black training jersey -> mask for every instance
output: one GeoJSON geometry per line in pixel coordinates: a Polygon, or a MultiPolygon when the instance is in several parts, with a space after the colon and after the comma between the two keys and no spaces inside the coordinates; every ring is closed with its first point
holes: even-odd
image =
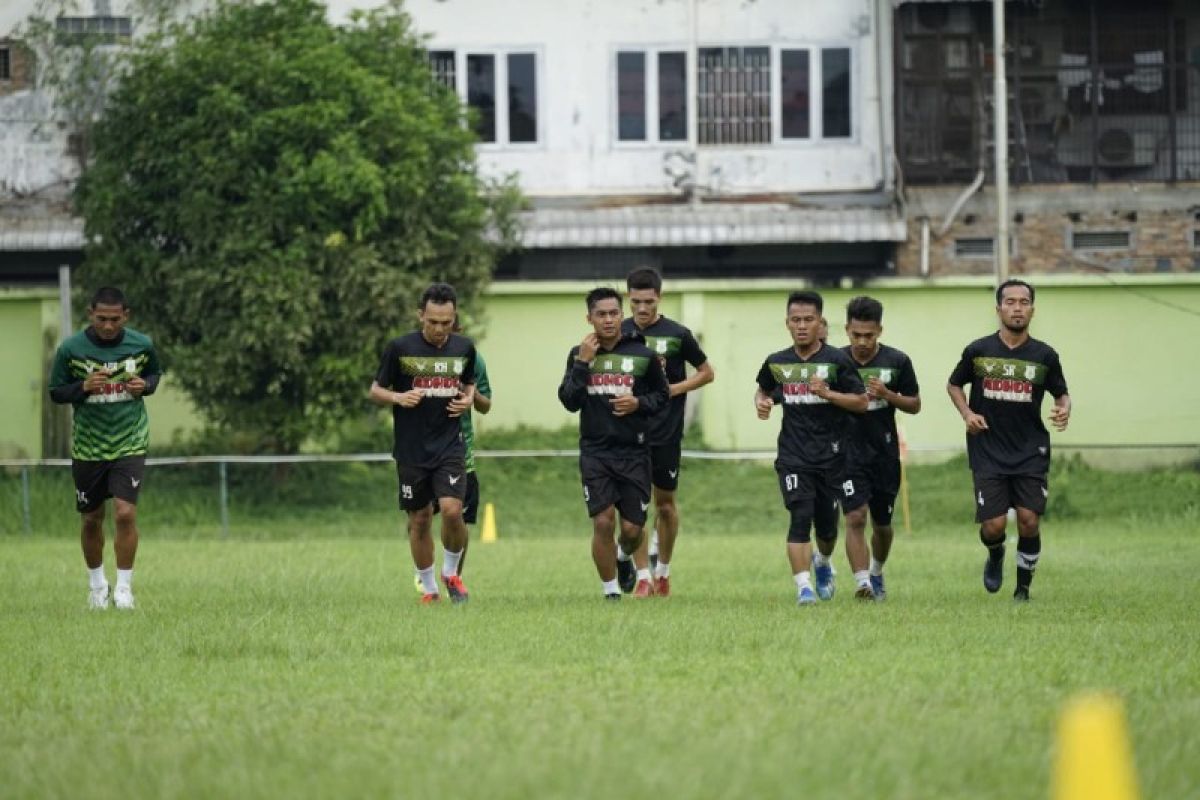
{"type": "Polygon", "coordinates": [[[988,430],[966,438],[971,469],[977,473],[995,475],[1039,475],[1048,472],[1050,456],[1050,436],[1041,418],[1041,406],[1045,391],[1057,398],[1068,392],[1058,354],[1044,342],[1031,338],[1016,348],[1009,349],[996,333],[972,342],[965,349],[949,380],[951,384],[961,387],[970,382],[969,408],[986,419],[988,430]]]}
{"type": "Polygon", "coordinates": [[[375,381],[381,386],[400,393],[419,388],[424,396],[415,407],[409,409],[393,404],[394,436],[393,456],[398,463],[419,467],[433,467],[452,457],[466,458],[461,426],[461,417],[449,417],[447,409],[450,400],[460,394],[464,385],[475,384],[475,349],[470,339],[452,333],[441,348],[427,342],[419,330],[390,341],[385,349],[375,381]]]}
{"type": "MultiPolygon", "coordinates": [[[[707,361],[707,357],[690,330],[682,324],[661,316],[655,322],[645,328],[639,328],[633,318],[626,318],[622,325],[622,334],[627,335],[639,332],[645,339],[646,345],[659,359],[669,384],[679,383],[686,378],[685,362],[697,368],[707,361]]],[[[651,420],[649,436],[651,445],[672,444],[681,441],[683,435],[686,395],[670,398],[667,405],[651,420]]]]}
{"type": "MultiPolygon", "coordinates": [[[[868,463],[882,457],[899,459],[899,444],[895,419],[896,408],[883,399],[870,397],[868,411],[862,415],[854,415],[849,457],[852,463],[868,463]]],[[[918,382],[910,358],[900,350],[881,344],[875,355],[865,366],[854,359],[851,346],[842,347],[842,351],[852,360],[865,387],[870,377],[876,377],[892,391],[908,397],[913,397],[919,394],[918,382]]]]}
{"type": "Polygon", "coordinates": [[[824,344],[808,359],[801,358],[793,347],[768,355],[757,376],[758,385],[767,396],[776,396],[777,389],[782,391],[783,415],[778,442],[777,464],[800,468],[823,468],[840,466],[844,459],[849,428],[853,414],[809,392],[809,380],[818,377],[826,381],[833,391],[851,394],[863,394],[865,389],[852,360],[838,349],[824,344]]]}
{"type": "Polygon", "coordinates": [[[611,351],[600,350],[590,365],[577,360],[579,346],[573,347],[569,354],[564,377],[558,391],[559,400],[569,412],[580,411],[580,449],[582,454],[599,457],[630,457],[645,453],[648,449],[651,420],[667,405],[669,388],[659,360],[645,345],[641,335],[623,335],[611,351]],[[621,417],[613,415],[611,399],[631,393],[640,399],[637,412],[621,417]]]}

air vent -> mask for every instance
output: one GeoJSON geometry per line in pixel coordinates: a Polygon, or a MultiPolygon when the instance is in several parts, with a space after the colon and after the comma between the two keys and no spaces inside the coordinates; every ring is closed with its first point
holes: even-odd
{"type": "Polygon", "coordinates": [[[971,238],[955,238],[954,243],[954,254],[956,258],[969,258],[989,259],[994,257],[995,247],[995,237],[973,237],[971,238]]]}
{"type": "Polygon", "coordinates": [[[1072,250],[1104,251],[1127,250],[1131,248],[1131,234],[1127,231],[1073,231],[1072,236],[1072,250]]]}

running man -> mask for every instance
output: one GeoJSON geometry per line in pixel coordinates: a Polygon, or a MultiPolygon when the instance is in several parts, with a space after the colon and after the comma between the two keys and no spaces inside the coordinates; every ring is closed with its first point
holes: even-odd
{"type": "MultiPolygon", "coordinates": [[[[658,596],[667,597],[670,593],[670,567],[679,526],[679,514],[675,497],[679,478],[686,398],[686,394],[713,382],[715,374],[697,340],[687,327],[658,313],[663,280],[657,270],[644,268],[632,271],[627,278],[628,297],[633,316],[622,323],[623,335],[641,334],[650,350],[658,356],[669,385],[670,402],[650,421],[649,438],[655,513],[654,536],[650,552],[654,559],[654,587],[658,596]],[[691,364],[695,371],[691,377],[687,377],[686,364],[691,364]]],[[[618,552],[619,561],[628,560],[623,552],[618,552]]],[[[621,589],[628,591],[634,587],[628,584],[621,589]]]]}
{"type": "Polygon", "coordinates": [[[643,337],[638,332],[622,335],[622,309],[620,293],[610,288],[596,288],[587,294],[588,321],[594,329],[568,355],[565,374],[558,391],[560,402],[570,412],[580,411],[580,466],[584,499],[593,524],[592,554],[606,599],[621,599],[614,535],[620,513],[619,548],[627,557],[625,570],[635,572],[633,596],[646,597],[655,593],[645,550],[641,548],[651,493],[651,468],[649,438],[654,418],[668,403],[669,387],[657,355],[645,346],[643,337]]]}
{"type": "Polygon", "coordinates": [[[775,465],[784,502],[790,516],[787,550],[800,606],[817,602],[811,581],[812,550],[811,531],[815,519],[819,539],[836,536],[836,515],[817,515],[820,503],[830,508],[841,498],[850,413],[865,413],[869,401],[853,362],[844,353],[821,342],[818,337],[823,303],[821,295],[812,291],[792,292],[787,302],[786,326],[794,342],[790,348],[768,355],[758,373],[755,406],[759,419],[767,420],[775,404],[775,391],[781,391],[783,414],[775,465]]]}
{"type": "Polygon", "coordinates": [[[999,332],[969,343],[950,377],[947,390],[966,427],[968,456],[974,482],[976,521],[981,524],[980,539],[989,552],[982,575],[986,591],[996,594],[1002,586],[1007,514],[1010,507],[1016,510],[1018,531],[1016,601],[1026,601],[1041,551],[1040,520],[1046,509],[1051,438],[1039,415],[1046,391],[1056,398],[1048,418],[1058,432],[1066,431],[1072,406],[1058,354],[1049,345],[1030,336],[1028,328],[1034,315],[1034,287],[1017,279],[1005,281],[996,291],[999,332]],[[962,388],[971,383],[969,402],[962,388]]]}
{"type": "Polygon", "coordinates": [[[104,525],[107,499],[113,498],[115,525],[114,545],[117,583],[111,599],[117,610],[133,610],[132,576],[139,538],[136,520],[136,508],[144,473],[149,439],[148,417],[143,398],[155,392],[163,372],[154,345],[146,335],[126,326],[131,312],[122,290],[105,286],[94,293],[88,309],[89,327],[65,340],[58,348],[51,368],[49,394],[54,403],[73,405],[72,470],[76,492],[76,507],[81,516],[81,545],[89,576],[89,608],[102,611],[109,607],[110,591],[103,567],[104,525]]]}
{"type": "Polygon", "coordinates": [[[452,603],[467,602],[469,595],[457,570],[468,537],[462,513],[467,488],[465,455],[461,418],[473,406],[475,395],[475,349],[470,339],[453,333],[458,303],[453,286],[435,282],[424,291],[419,306],[420,329],[389,342],[368,396],[378,405],[392,407],[394,426],[394,456],[398,475],[400,508],[407,513],[411,553],[423,587],[422,603],[431,604],[441,599],[434,575],[434,547],[432,539],[432,502],[437,502],[442,518],[443,569],[442,579],[452,603]]]}
{"type": "Polygon", "coordinates": [[[855,363],[866,387],[869,400],[867,413],[857,419],[847,456],[848,469],[843,488],[846,523],[846,551],[855,573],[856,597],[883,600],[886,596],[883,571],[894,537],[891,521],[901,478],[899,439],[895,419],[896,409],[909,414],[919,413],[921,406],[918,382],[910,358],[901,351],[881,343],[883,305],[872,297],[860,296],[848,302],[846,331],[850,342],[843,350],[855,363]],[[865,532],[868,510],[872,526],[871,547],[867,550],[865,532]],[[864,566],[869,554],[869,569],[864,566]]]}

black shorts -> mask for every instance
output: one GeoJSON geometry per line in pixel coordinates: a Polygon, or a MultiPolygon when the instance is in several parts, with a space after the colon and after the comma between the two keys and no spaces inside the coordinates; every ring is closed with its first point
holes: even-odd
{"type": "Polygon", "coordinates": [[[844,497],[843,506],[847,512],[856,510],[869,503],[870,516],[873,522],[882,526],[890,525],[893,514],[895,500],[899,492],[901,477],[901,466],[898,459],[888,458],[879,458],[872,461],[851,466],[848,470],[842,485],[842,489],[844,497]]]}
{"type": "Polygon", "coordinates": [[[76,508],[79,513],[91,512],[98,508],[110,497],[115,497],[133,504],[137,503],[145,469],[145,455],[123,457],[110,461],[72,461],[72,472],[76,493],[76,508]]]}
{"type": "Polygon", "coordinates": [[[842,469],[823,470],[798,468],[775,464],[785,507],[790,511],[800,511],[813,519],[815,532],[818,538],[828,539],[836,537],[839,504],[843,503],[842,469]]]}
{"type": "Polygon", "coordinates": [[[603,458],[581,455],[579,461],[584,497],[589,516],[594,517],[614,505],[624,521],[640,526],[645,524],[651,495],[651,467],[649,455],[633,458],[603,458]]]}
{"type": "Polygon", "coordinates": [[[681,458],[681,440],[676,442],[650,446],[650,454],[653,486],[666,491],[675,491],[678,486],[678,480],[681,458]]]}
{"type": "Polygon", "coordinates": [[[396,463],[399,485],[399,504],[401,509],[408,512],[424,509],[437,499],[444,498],[465,500],[468,482],[464,459],[460,457],[447,460],[433,467],[420,467],[396,463]]]}
{"type": "MultiPolygon", "coordinates": [[[[464,523],[470,525],[476,523],[480,498],[478,477],[475,471],[467,472],[467,487],[462,509],[464,523]]],[[[433,503],[433,514],[439,513],[439,503],[433,503]]]]}
{"type": "Polygon", "coordinates": [[[1048,490],[1047,475],[988,475],[973,473],[976,511],[975,520],[981,523],[990,519],[1005,516],[1010,508],[1025,508],[1041,516],[1045,513],[1048,490]]]}

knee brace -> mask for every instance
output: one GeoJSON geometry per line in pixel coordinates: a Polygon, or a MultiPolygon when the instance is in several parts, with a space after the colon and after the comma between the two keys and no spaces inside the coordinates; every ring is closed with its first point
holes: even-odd
{"type": "Polygon", "coordinates": [[[810,530],[812,523],[812,519],[811,514],[798,509],[790,509],[790,522],[787,541],[791,544],[807,543],[811,541],[810,534],[810,530]]]}

